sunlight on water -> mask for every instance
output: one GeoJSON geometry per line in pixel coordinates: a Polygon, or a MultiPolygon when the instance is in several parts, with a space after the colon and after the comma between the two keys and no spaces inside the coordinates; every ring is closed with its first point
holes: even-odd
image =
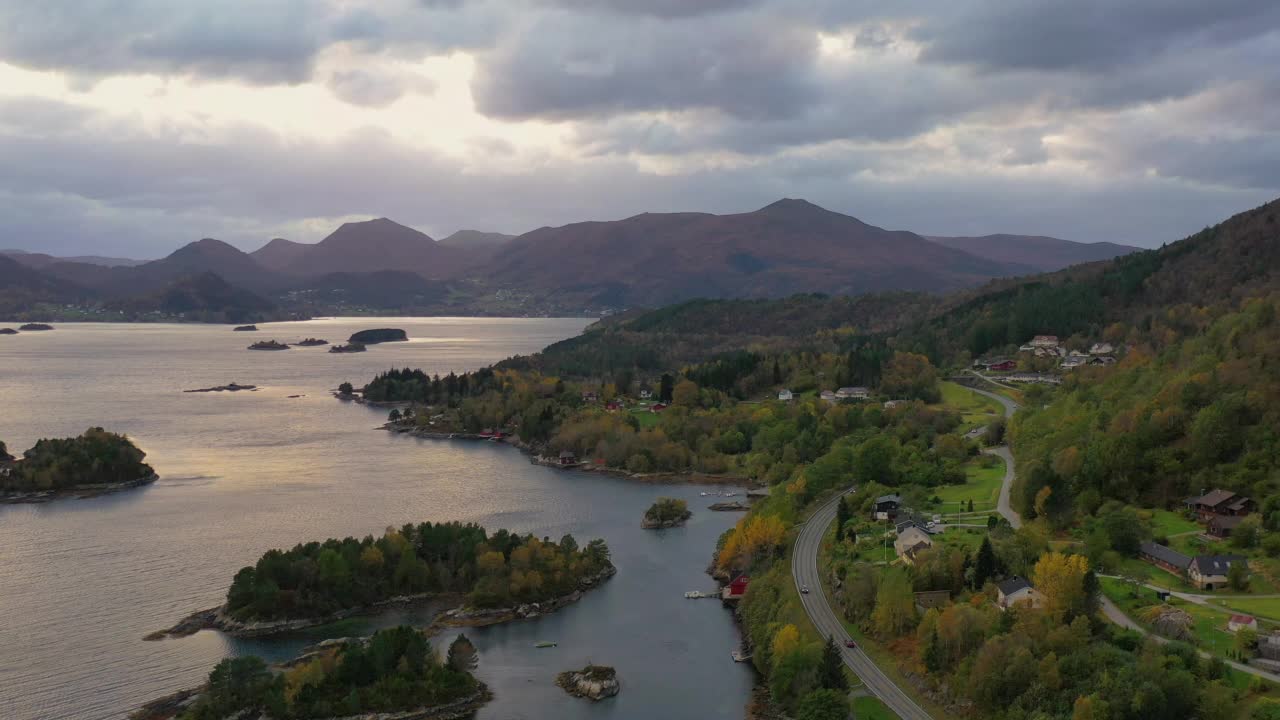
{"type": "MultiPolygon", "coordinates": [[[[195,610],[219,604],[232,575],[267,549],[335,535],[380,533],[385,526],[425,520],[472,521],[550,536],[606,537],[620,574],[576,605],[544,619],[467,632],[481,651],[480,675],[498,695],[479,718],[741,717],[751,680],[748,669],[728,659],[739,638],[729,615],[717,602],[684,600],[683,592],[713,585],[703,571],[718,537],[739,515],[697,511],[688,527],[659,533],[639,530],[639,515],[659,494],[684,497],[696,511],[705,503],[697,486],[653,486],[534,466],[513,449],[500,446],[406,439],[375,430],[384,413],[335,400],[328,391],[346,379],[358,385],[380,369],[409,366],[442,373],[467,370],[574,335],[586,320],[338,318],[296,323],[263,323],[257,333],[236,333],[222,326],[64,324],[49,333],[0,337],[0,437],[16,452],[41,437],[71,435],[95,424],[130,434],[163,479],[151,487],[90,500],[66,500],[38,506],[0,506],[0,718],[18,720],[121,718],[142,702],[199,683],[222,656],[249,651],[280,659],[325,635],[316,632],[268,640],[236,640],[208,631],[186,639],[147,643],[140,638],[195,610]],[[296,341],[310,335],[341,342],[354,330],[384,326],[405,328],[414,341],[373,346],[365,354],[335,355],[321,347],[264,353],[244,349],[256,340],[296,341]],[[590,661],[617,665],[624,691],[612,700],[595,705],[568,696],[553,685],[555,673],[590,661]],[[260,385],[259,392],[185,394],[180,391],[232,382],[260,385]],[[533,650],[534,641],[559,640],[556,650],[533,650]]],[[[333,629],[341,636],[424,616],[402,611],[333,629]]]]}

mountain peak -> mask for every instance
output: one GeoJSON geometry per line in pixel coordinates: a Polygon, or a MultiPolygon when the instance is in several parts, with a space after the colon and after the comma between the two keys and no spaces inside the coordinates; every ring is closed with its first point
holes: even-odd
{"type": "Polygon", "coordinates": [[[831,212],[819,206],[804,199],[794,198],[783,198],[772,203],[760,209],[759,212],[783,211],[789,212],[808,211],[831,212]]]}

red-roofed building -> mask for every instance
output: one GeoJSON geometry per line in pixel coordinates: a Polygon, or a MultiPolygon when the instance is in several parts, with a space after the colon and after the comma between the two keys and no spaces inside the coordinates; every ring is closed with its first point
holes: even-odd
{"type": "Polygon", "coordinates": [[[1240,614],[1234,614],[1229,618],[1228,627],[1229,631],[1236,632],[1242,629],[1248,629],[1256,632],[1258,629],[1257,620],[1252,616],[1240,614]]]}

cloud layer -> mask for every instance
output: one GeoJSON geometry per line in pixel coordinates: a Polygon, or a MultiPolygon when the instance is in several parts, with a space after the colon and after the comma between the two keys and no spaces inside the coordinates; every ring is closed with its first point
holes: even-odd
{"type": "Polygon", "coordinates": [[[519,232],[542,225],[668,210],[742,211],[784,196],[801,196],[876,224],[934,234],[1021,232],[1148,245],[1169,241],[1280,194],[1280,5],[1259,0],[1164,0],[1051,2],[796,0],[228,0],[81,2],[52,1],[0,4],[0,246],[157,257],[198,236],[218,236],[250,249],[276,234],[312,242],[344,218],[387,215],[438,235],[463,227],[519,232]]]}

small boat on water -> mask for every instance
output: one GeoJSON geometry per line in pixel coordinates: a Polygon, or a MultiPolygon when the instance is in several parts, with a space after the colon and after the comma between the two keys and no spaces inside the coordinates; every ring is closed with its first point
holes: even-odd
{"type": "Polygon", "coordinates": [[[731,653],[731,658],[736,662],[747,662],[751,660],[751,655],[743,653],[741,650],[732,650],[731,653]]]}
{"type": "Polygon", "coordinates": [[[548,648],[557,647],[557,643],[553,641],[540,641],[535,644],[535,648],[548,648]]]}
{"type": "Polygon", "coordinates": [[[696,599],[718,597],[718,595],[699,591],[687,591],[684,595],[685,598],[690,599],[696,599]]]}

